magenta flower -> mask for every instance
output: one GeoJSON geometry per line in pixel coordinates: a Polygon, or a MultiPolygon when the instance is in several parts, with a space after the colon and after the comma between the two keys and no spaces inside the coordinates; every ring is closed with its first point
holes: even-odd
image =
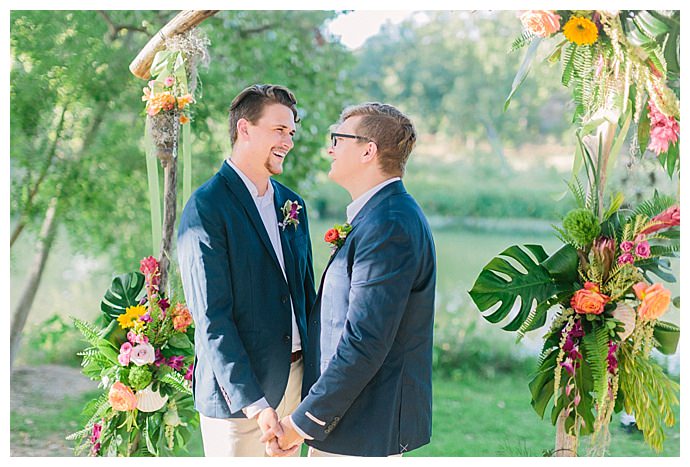
{"type": "Polygon", "coordinates": [[[644,241],[636,245],[635,252],[636,255],[641,258],[649,258],[651,251],[649,243],[646,241],[644,241]]]}
{"type": "Polygon", "coordinates": [[[621,265],[624,264],[633,264],[634,262],[634,256],[630,253],[625,253],[619,257],[617,262],[621,265]]]}
{"type": "Polygon", "coordinates": [[[573,362],[570,358],[566,358],[566,360],[560,364],[571,376],[575,376],[575,367],[573,362]]]}
{"type": "Polygon", "coordinates": [[[668,151],[670,143],[677,143],[680,131],[678,123],[673,116],[667,116],[660,112],[654,104],[652,100],[649,101],[650,134],[650,142],[647,149],[655,152],[657,156],[668,151]]]}
{"type": "Polygon", "coordinates": [[[184,356],[171,356],[167,361],[167,365],[173,369],[177,371],[181,370],[183,366],[184,356]]]}
{"type": "Polygon", "coordinates": [[[574,398],[573,402],[575,406],[578,406],[581,400],[581,397],[579,393],[577,393],[574,398]]]}
{"type": "Polygon", "coordinates": [[[623,252],[628,253],[632,251],[634,247],[634,243],[631,241],[625,241],[620,244],[620,248],[623,252]]]}
{"type": "Polygon", "coordinates": [[[93,426],[92,433],[90,439],[91,443],[96,443],[97,441],[100,437],[102,429],[102,425],[96,422],[93,426]]]}
{"type": "Polygon", "coordinates": [[[678,205],[674,205],[664,211],[656,216],[653,217],[654,224],[645,230],[641,233],[648,234],[674,226],[680,225],[680,209],[678,205]]]}
{"type": "Polygon", "coordinates": [[[618,347],[619,346],[612,341],[609,341],[609,348],[607,357],[607,361],[608,365],[607,368],[609,373],[613,373],[616,371],[618,363],[616,356],[616,352],[618,347]]]}
{"type": "Polygon", "coordinates": [[[154,364],[156,367],[160,367],[161,365],[166,363],[166,358],[164,357],[159,349],[155,349],[155,357],[154,364]]]}
{"type": "Polygon", "coordinates": [[[158,304],[162,311],[165,312],[170,306],[168,299],[163,298],[158,301],[158,304]]]}
{"type": "Polygon", "coordinates": [[[190,364],[184,377],[185,380],[190,381],[192,380],[194,364],[193,366],[193,362],[192,364],[190,364]]]}

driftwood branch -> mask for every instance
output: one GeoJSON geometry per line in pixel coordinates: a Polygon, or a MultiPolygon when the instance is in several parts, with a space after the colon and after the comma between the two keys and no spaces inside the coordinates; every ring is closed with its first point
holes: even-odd
{"type": "Polygon", "coordinates": [[[154,57],[157,52],[164,49],[165,45],[165,39],[185,32],[191,29],[203,21],[219,12],[221,10],[184,10],[177,15],[158,32],[153,36],[132,62],[129,67],[130,71],[136,76],[146,80],[150,78],[150,68],[154,57]]]}

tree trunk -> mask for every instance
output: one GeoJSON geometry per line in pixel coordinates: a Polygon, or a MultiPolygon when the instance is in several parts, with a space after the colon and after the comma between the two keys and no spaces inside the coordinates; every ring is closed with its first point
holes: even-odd
{"type": "Polygon", "coordinates": [[[142,79],[150,79],[150,68],[156,53],[165,48],[165,39],[185,32],[191,29],[209,17],[215,15],[220,10],[183,10],[169,22],[157,33],[153,36],[132,62],[129,67],[130,71],[136,76],[142,79]]]}
{"type": "Polygon", "coordinates": [[[558,416],[556,428],[557,427],[554,457],[577,457],[577,437],[567,434],[565,427],[566,413],[563,409],[558,416]]]}
{"type": "Polygon", "coordinates": [[[159,260],[161,276],[160,285],[160,290],[168,295],[166,291],[171,260],[171,251],[176,218],[177,196],[177,157],[171,157],[161,162],[164,169],[164,208],[161,246],[159,260]]]}
{"type": "Polygon", "coordinates": [[[20,300],[13,314],[12,318],[10,334],[11,340],[11,359],[10,366],[12,367],[16,356],[20,347],[22,332],[36,296],[45,266],[47,258],[54,241],[56,228],[57,224],[56,219],[56,212],[58,197],[56,196],[51,199],[44,219],[40,234],[39,240],[40,244],[35,256],[33,264],[29,272],[29,278],[23,292],[20,300]]]}

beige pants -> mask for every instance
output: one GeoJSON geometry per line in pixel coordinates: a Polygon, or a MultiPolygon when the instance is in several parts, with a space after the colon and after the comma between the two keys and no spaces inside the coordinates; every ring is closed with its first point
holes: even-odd
{"type": "MultiPolygon", "coordinates": [[[[259,441],[262,434],[256,419],[237,418],[233,419],[220,419],[210,418],[200,414],[200,423],[205,457],[267,457],[265,450],[265,444],[259,441]]],[[[279,419],[293,412],[299,404],[301,399],[301,389],[304,367],[302,358],[296,362],[292,363],[285,393],[276,410],[279,419]]],[[[300,456],[299,448],[294,455],[295,458],[300,456]]]]}
{"type": "MultiPolygon", "coordinates": [[[[312,447],[308,447],[308,457],[358,457],[356,456],[350,456],[332,453],[321,451],[312,447]]],[[[398,454],[396,455],[391,455],[386,457],[402,457],[402,454],[398,454]]]]}

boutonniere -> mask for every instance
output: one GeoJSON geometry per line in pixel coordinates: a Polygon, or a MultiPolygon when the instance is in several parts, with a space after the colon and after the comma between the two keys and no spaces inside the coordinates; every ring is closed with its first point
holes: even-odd
{"type": "Polygon", "coordinates": [[[344,243],[347,236],[352,229],[352,226],[348,223],[346,223],[342,225],[337,224],[326,232],[324,239],[326,242],[331,244],[332,252],[333,255],[344,243]]]}
{"type": "Polygon", "coordinates": [[[303,207],[296,201],[287,200],[281,209],[284,216],[283,221],[278,223],[279,227],[283,230],[289,225],[293,225],[296,231],[299,222],[299,212],[303,207]]]}

